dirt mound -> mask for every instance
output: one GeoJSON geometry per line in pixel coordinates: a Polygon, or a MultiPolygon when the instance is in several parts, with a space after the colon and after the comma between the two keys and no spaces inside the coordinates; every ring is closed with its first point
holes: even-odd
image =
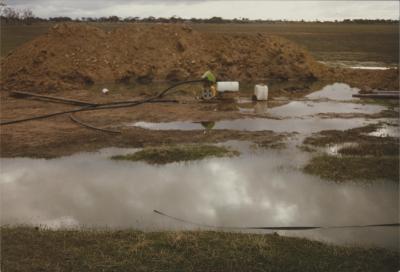
{"type": "Polygon", "coordinates": [[[301,80],[318,79],[329,73],[328,68],[314,61],[305,50],[282,38],[262,35],[253,36],[247,35],[223,35],[196,32],[186,25],[130,25],[108,32],[96,27],[83,24],[68,23],[55,25],[48,33],[18,48],[5,58],[2,64],[2,78],[4,90],[14,89],[34,91],[53,91],[60,89],[77,88],[97,82],[128,82],[132,81],[147,82],[154,80],[181,80],[199,78],[208,68],[215,72],[220,80],[243,80],[247,81],[274,80],[301,80]]]}
{"type": "Polygon", "coordinates": [[[329,77],[329,81],[345,82],[353,86],[358,87],[364,91],[368,91],[372,89],[388,90],[393,91],[399,91],[399,69],[379,70],[371,70],[349,69],[337,69],[334,74],[329,77]]]}

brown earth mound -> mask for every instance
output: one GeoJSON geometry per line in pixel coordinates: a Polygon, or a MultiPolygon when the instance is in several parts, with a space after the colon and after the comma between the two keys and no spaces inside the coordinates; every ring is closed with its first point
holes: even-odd
{"type": "Polygon", "coordinates": [[[4,89],[9,90],[14,89],[34,91],[76,88],[97,82],[127,82],[131,81],[146,82],[154,80],[175,80],[196,79],[209,69],[215,72],[220,80],[290,80],[305,80],[321,78],[329,70],[313,60],[305,50],[282,38],[270,36],[226,35],[199,33],[184,25],[129,25],[110,32],[89,25],[68,23],[55,25],[48,34],[38,38],[18,48],[5,58],[2,64],[2,78],[4,89]]]}
{"type": "Polygon", "coordinates": [[[154,80],[174,80],[197,79],[207,70],[215,72],[219,80],[259,81],[294,80],[298,81],[309,80],[342,81],[363,87],[370,80],[369,86],[373,88],[382,86],[383,80],[389,89],[398,86],[398,75],[396,71],[386,72],[372,76],[362,73],[339,71],[327,67],[317,62],[302,48],[280,37],[261,35],[226,35],[196,32],[186,25],[174,25],[168,24],[146,25],[135,24],[122,27],[111,32],[107,32],[99,28],[83,24],[68,23],[55,25],[48,33],[16,49],[2,61],[2,84],[4,90],[50,91],[78,89],[90,84],[104,82],[150,82],[154,80]]]}

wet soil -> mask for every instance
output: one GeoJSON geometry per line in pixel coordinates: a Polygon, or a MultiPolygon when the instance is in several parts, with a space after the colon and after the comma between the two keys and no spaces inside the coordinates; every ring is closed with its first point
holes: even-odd
{"type": "MultiPolygon", "coordinates": [[[[315,126],[316,131],[333,127],[344,129],[363,125],[363,118],[345,120],[340,118],[324,120],[318,117],[318,122],[309,117],[305,119],[281,120],[268,114],[244,112],[230,107],[221,107],[221,105],[233,105],[225,101],[203,102],[195,99],[196,87],[188,87],[171,96],[165,97],[177,99],[180,103],[168,103],[144,104],[137,107],[77,113],[75,117],[84,122],[97,127],[122,131],[118,134],[89,130],[71,121],[68,115],[60,116],[1,127],[1,156],[8,157],[28,156],[33,157],[54,157],[71,154],[75,152],[95,150],[106,146],[129,147],[141,147],[150,145],[190,143],[218,142],[235,139],[240,140],[247,140],[260,143],[264,146],[279,145],[286,136],[299,130],[310,131],[311,125],[315,126]],[[128,125],[138,122],[190,122],[197,123],[198,127],[194,130],[183,130],[179,127],[165,131],[159,130],[150,130],[128,125]],[[210,124],[218,122],[217,129],[207,129],[200,122],[210,124]],[[253,124],[255,128],[247,129],[243,128],[253,124]]],[[[1,120],[11,120],[77,108],[76,106],[16,98],[2,91],[1,96],[1,120]]],[[[57,96],[101,103],[115,101],[141,99],[158,92],[161,86],[139,85],[137,88],[131,88],[111,89],[110,93],[106,95],[102,94],[100,88],[85,90],[81,90],[77,92],[61,91],[57,96]]],[[[288,92],[287,87],[272,91],[268,107],[271,112],[283,112],[273,107],[287,108],[288,112],[297,116],[304,106],[298,107],[299,102],[289,103],[290,99],[294,99],[303,97],[312,91],[314,87],[306,88],[302,91],[294,92],[288,92]]],[[[377,117],[382,117],[378,111],[385,107],[372,106],[360,106],[362,117],[367,117],[367,112],[372,110],[377,117]]],[[[256,109],[260,104],[249,103],[248,107],[256,109]]],[[[234,104],[241,108],[244,104],[234,104]]],[[[312,109],[311,113],[319,112],[312,109]]],[[[248,100],[251,92],[248,92],[248,100]]]]}
{"type": "MultiPolygon", "coordinates": [[[[141,147],[149,145],[191,143],[218,142],[232,139],[268,142],[278,142],[285,137],[288,133],[275,133],[271,131],[265,131],[253,132],[229,130],[221,130],[204,133],[204,128],[196,131],[152,131],[135,127],[121,126],[121,124],[140,120],[153,121],[191,120],[200,122],[205,120],[212,121],[242,117],[241,112],[229,111],[214,111],[209,109],[216,106],[212,103],[202,103],[194,101],[185,103],[145,104],[130,108],[85,112],[74,115],[82,121],[98,127],[111,128],[116,125],[122,134],[114,134],[91,130],[72,122],[67,115],[6,126],[1,126],[1,156],[8,157],[28,156],[33,157],[54,157],[71,154],[81,151],[89,151],[109,146],[124,147],[141,147]]],[[[9,120],[55,112],[76,108],[75,106],[14,98],[5,93],[1,93],[1,120],[9,120]]],[[[78,96],[71,96],[71,92],[61,93],[60,96],[89,101],[103,102],[127,99],[135,99],[128,93],[122,93],[106,96],[102,96],[98,93],[87,91],[81,91],[78,96]]]]}

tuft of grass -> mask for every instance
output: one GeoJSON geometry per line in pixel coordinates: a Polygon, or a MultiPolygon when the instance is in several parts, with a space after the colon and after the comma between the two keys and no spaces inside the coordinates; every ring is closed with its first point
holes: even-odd
{"type": "Polygon", "coordinates": [[[143,232],[131,230],[55,230],[37,229],[26,227],[2,227],[2,245],[1,249],[2,263],[2,269],[9,272],[20,271],[173,271],[317,271],[397,271],[399,267],[397,252],[379,248],[349,247],[331,245],[299,238],[282,237],[278,235],[268,234],[252,234],[225,232],[203,231],[168,232],[143,232]]]}
{"type": "Polygon", "coordinates": [[[377,140],[377,137],[369,136],[363,134],[369,133],[377,130],[380,126],[379,124],[372,124],[366,126],[347,130],[343,131],[339,130],[325,130],[306,138],[303,142],[303,144],[321,147],[330,144],[336,144],[346,142],[359,142],[361,138],[372,141],[377,140]]]}
{"type": "Polygon", "coordinates": [[[356,156],[373,156],[377,157],[386,156],[394,156],[399,157],[399,144],[398,139],[392,138],[381,138],[381,142],[378,141],[374,142],[362,142],[357,145],[345,147],[341,148],[338,152],[343,155],[356,156]]]}
{"type": "Polygon", "coordinates": [[[343,156],[319,155],[313,158],[304,168],[304,172],[339,182],[350,180],[374,180],[387,179],[395,182],[399,182],[399,139],[392,137],[378,137],[367,135],[367,133],[373,132],[381,126],[381,124],[375,124],[343,131],[331,130],[318,133],[306,138],[301,146],[302,150],[311,152],[315,151],[314,147],[322,147],[330,145],[351,142],[357,143],[357,145],[344,146],[337,152],[343,156]]]}
{"type": "Polygon", "coordinates": [[[302,146],[304,151],[313,150],[311,146],[322,147],[333,144],[338,144],[346,142],[356,142],[358,145],[345,147],[340,149],[339,153],[343,155],[360,156],[399,156],[399,139],[394,137],[377,137],[368,135],[366,134],[377,130],[382,124],[374,124],[366,126],[343,131],[333,130],[322,131],[322,132],[313,135],[305,139],[302,146]]]}
{"type": "Polygon", "coordinates": [[[121,155],[111,157],[111,159],[116,160],[144,161],[150,164],[165,164],[174,162],[185,161],[200,160],[209,157],[228,157],[237,156],[240,154],[238,151],[232,150],[226,147],[221,146],[207,145],[174,145],[172,146],[148,147],[143,149],[133,154],[121,155]]]}
{"type": "Polygon", "coordinates": [[[315,156],[304,168],[304,172],[319,176],[325,179],[333,180],[337,182],[341,182],[349,180],[353,181],[364,180],[379,180],[384,179],[399,182],[399,156],[383,157],[340,157],[325,155],[315,156]]]}

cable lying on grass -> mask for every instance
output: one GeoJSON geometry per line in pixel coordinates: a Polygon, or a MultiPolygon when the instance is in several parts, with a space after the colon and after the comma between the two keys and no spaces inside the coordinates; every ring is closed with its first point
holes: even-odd
{"type": "Polygon", "coordinates": [[[247,227],[221,226],[223,227],[203,224],[183,219],[169,215],[157,210],[152,211],[157,214],[171,219],[177,221],[182,222],[201,227],[221,229],[226,229],[249,230],[302,230],[325,229],[333,229],[356,228],[380,227],[399,227],[400,223],[379,224],[363,225],[359,225],[337,226],[290,226],[292,227],[287,226],[269,227],[271,226],[262,227],[264,226],[258,227],[247,227]]]}
{"type": "MultiPolygon", "coordinates": [[[[7,121],[1,121],[0,126],[8,125],[30,121],[35,120],[44,119],[60,115],[86,111],[111,109],[131,107],[140,105],[146,103],[156,102],[160,102],[162,97],[166,95],[169,91],[178,86],[186,84],[204,82],[204,78],[199,80],[192,80],[180,82],[170,86],[156,95],[142,100],[132,101],[119,101],[107,103],[99,104],[79,101],[67,99],[56,97],[43,96],[39,95],[35,95],[36,97],[44,99],[61,101],[73,103],[77,102],[86,104],[86,106],[79,108],[71,110],[52,113],[42,115],[33,117],[19,119],[7,121]]],[[[89,125],[86,125],[85,127],[98,130],[102,130],[89,125]]],[[[19,92],[19,95],[27,95],[31,93],[29,93],[19,92]]],[[[18,92],[14,92],[17,94],[18,92]]]]}

